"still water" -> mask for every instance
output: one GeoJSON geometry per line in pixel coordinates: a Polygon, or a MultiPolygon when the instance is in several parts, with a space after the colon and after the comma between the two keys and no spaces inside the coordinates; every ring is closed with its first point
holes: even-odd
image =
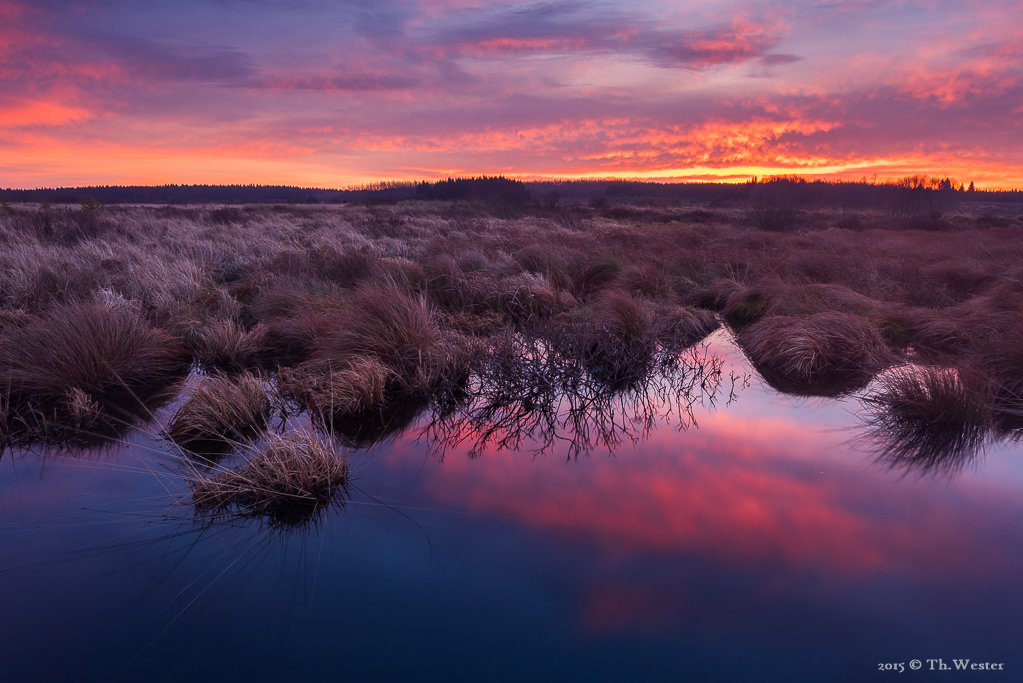
{"type": "Polygon", "coordinates": [[[526,439],[516,449],[474,448],[471,437],[441,445],[422,432],[428,417],[369,449],[350,453],[356,478],[347,505],[310,528],[282,532],[250,519],[209,524],[193,520],[177,456],[150,433],[136,432],[118,447],[74,453],[14,451],[0,459],[0,679],[7,681],[225,680],[538,681],[544,680],[853,681],[891,679],[1021,680],[1023,613],[1023,447],[1011,441],[994,444],[961,471],[917,472],[886,467],[863,432],[859,399],[797,399],[777,394],[762,383],[721,331],[709,340],[709,353],[721,359],[724,380],[712,403],[705,397],[681,423],[676,415],[646,426],[625,416],[626,433],[610,453],[606,443],[580,453],[559,437],[546,450],[526,439]],[[938,659],[954,669],[953,659],[1005,664],[1003,672],[938,671],[938,659]],[[885,664],[904,664],[905,673],[878,671],[885,664]]]}

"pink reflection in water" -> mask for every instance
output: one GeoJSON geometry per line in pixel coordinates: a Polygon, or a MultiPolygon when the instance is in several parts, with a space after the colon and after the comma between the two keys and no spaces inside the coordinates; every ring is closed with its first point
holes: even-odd
{"type": "MultiPolygon", "coordinates": [[[[918,586],[1005,576],[1023,569],[1023,558],[1013,550],[1023,538],[1018,526],[999,523],[1023,512],[1014,482],[967,474],[952,481],[903,479],[872,464],[872,457],[850,445],[852,417],[829,404],[781,402],[770,394],[752,389],[741,396],[742,409],[707,411],[699,416],[699,427],[682,432],[661,425],[634,449],[624,448],[615,457],[597,453],[567,462],[559,453],[533,458],[528,453],[487,450],[480,459],[469,459],[467,446],[448,451],[441,462],[427,464],[419,486],[432,507],[512,519],[533,533],[551,538],[559,546],[582,544],[598,549],[597,560],[607,571],[596,570],[582,590],[579,619],[585,631],[678,620],[685,611],[711,611],[694,592],[666,586],[664,576],[643,582],[617,576],[614,568],[628,562],[693,557],[730,572],[780,566],[783,577],[750,588],[763,593],[791,591],[807,575],[835,588],[888,578],[918,586]]],[[[409,444],[401,444],[384,460],[391,467],[407,466],[400,454],[409,444]]]]}

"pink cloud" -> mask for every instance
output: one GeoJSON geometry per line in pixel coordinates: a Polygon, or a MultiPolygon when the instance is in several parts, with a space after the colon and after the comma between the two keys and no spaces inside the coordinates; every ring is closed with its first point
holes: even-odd
{"type": "Polygon", "coordinates": [[[773,12],[740,1],[721,6],[580,4],[399,3],[386,1],[347,12],[314,3],[299,17],[273,2],[251,8],[240,21],[229,5],[183,6],[173,14],[147,5],[115,6],[103,0],[84,6],[30,4],[6,0],[0,9],[0,159],[0,185],[59,184],[92,171],[96,183],[125,182],[266,182],[245,172],[277,161],[276,177],[335,185],[403,175],[412,167],[425,174],[497,172],[534,176],[611,175],[714,177],[789,171],[835,176],[894,175],[914,170],[1023,187],[1021,112],[1023,73],[1019,28],[1005,19],[1020,3],[1007,2],[982,8],[937,6],[926,13],[912,6],[860,3],[773,12]],[[182,175],[154,177],[149,165],[129,160],[162,156],[182,175]],[[38,158],[63,156],[66,161],[26,175],[33,149],[38,158]],[[121,164],[98,163],[98,150],[124,152],[121,164]],[[876,36],[901,25],[903,41],[884,41],[876,36]]]}

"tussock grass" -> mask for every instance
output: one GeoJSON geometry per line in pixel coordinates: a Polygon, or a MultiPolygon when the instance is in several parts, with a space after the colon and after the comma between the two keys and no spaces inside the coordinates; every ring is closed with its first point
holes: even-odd
{"type": "Polygon", "coordinates": [[[895,360],[876,327],[867,321],[852,315],[836,312],[827,312],[804,317],[776,316],[766,318],[743,329],[736,338],[754,366],[772,386],[788,393],[831,396],[842,394],[865,386],[874,374],[895,360]]]}
{"type": "Polygon", "coordinates": [[[733,326],[740,327],[754,323],[769,313],[770,298],[753,288],[743,288],[730,293],[721,310],[722,316],[733,326]]]}
{"type": "Polygon", "coordinates": [[[622,289],[631,294],[657,300],[669,300],[673,298],[674,290],[672,279],[661,267],[653,263],[631,265],[619,275],[619,282],[622,289]]]}
{"type": "Polygon", "coordinates": [[[220,451],[265,430],[272,408],[270,397],[262,380],[252,374],[243,374],[235,377],[220,376],[204,377],[191,393],[188,399],[177,411],[167,426],[166,436],[183,448],[201,454],[208,451],[220,451]]]}
{"type": "Polygon", "coordinates": [[[231,320],[218,320],[198,329],[194,343],[196,359],[208,368],[229,371],[236,371],[256,365],[262,357],[266,356],[269,345],[270,329],[267,325],[257,324],[247,331],[231,320]]]}
{"type": "Polygon", "coordinates": [[[999,425],[1004,429],[1023,429],[1023,343],[1023,319],[1019,323],[1000,326],[995,333],[987,337],[979,346],[978,355],[991,381],[992,399],[999,425]]]}
{"type": "Polygon", "coordinates": [[[621,260],[614,256],[606,255],[590,263],[580,271],[573,281],[573,288],[575,295],[581,298],[587,298],[595,292],[606,287],[613,282],[623,268],[621,260]]]}
{"type": "Polygon", "coordinates": [[[582,362],[590,375],[611,386],[623,388],[643,376],[648,371],[657,348],[657,331],[655,327],[654,308],[652,304],[619,291],[604,291],[592,305],[574,312],[564,320],[554,320],[535,329],[533,334],[546,340],[567,363],[582,362]]]}
{"type": "Polygon", "coordinates": [[[507,278],[500,283],[500,288],[494,295],[493,307],[499,311],[511,322],[520,324],[532,318],[547,318],[561,312],[575,308],[577,304],[572,294],[556,287],[543,275],[522,274],[507,278]]]}
{"type": "Polygon", "coordinates": [[[17,328],[26,326],[35,320],[36,318],[27,312],[21,309],[10,310],[0,309],[0,340],[6,328],[17,328]]]}
{"type": "Polygon", "coordinates": [[[308,410],[321,417],[330,417],[372,410],[381,407],[385,400],[385,392],[392,379],[392,371],[377,359],[362,356],[349,359],[337,368],[329,368],[324,372],[308,366],[296,368],[281,368],[277,373],[278,384],[282,395],[295,401],[301,409],[308,410]]]}
{"type": "Polygon", "coordinates": [[[350,478],[349,466],[345,455],[338,452],[329,442],[315,434],[295,430],[280,434],[268,434],[263,442],[247,449],[245,465],[237,469],[225,469],[209,474],[193,470],[188,482],[196,511],[201,514],[224,513],[266,518],[274,523],[286,525],[305,524],[318,513],[343,500],[343,495],[350,478]]]}
{"type": "Polygon", "coordinates": [[[55,211],[22,211],[0,215],[0,392],[14,422],[87,424],[98,407],[104,413],[166,384],[190,362],[180,336],[205,368],[235,371],[258,365],[281,371],[281,389],[306,406],[338,406],[351,422],[406,400],[448,393],[509,335],[543,340],[559,362],[620,387],[657,368],[670,349],[684,347],[716,329],[719,311],[769,382],[784,392],[835,394],[861,386],[874,372],[900,359],[975,367],[990,379],[993,405],[1016,412],[1023,390],[1015,331],[1023,318],[1023,231],[952,209],[944,211],[941,231],[917,232],[906,219],[864,210],[852,215],[821,208],[776,231],[768,218],[757,228],[741,208],[592,207],[562,202],[554,209],[501,212],[482,204],[397,204],[385,207],[341,206],[278,210],[230,207],[223,211],[108,207],[102,215],[65,215],[55,211]]]}
{"type": "Polygon", "coordinates": [[[940,471],[956,472],[974,457],[983,443],[992,421],[990,386],[984,378],[975,372],[946,367],[907,365],[892,369],[879,376],[877,390],[865,399],[870,409],[867,416],[870,433],[881,449],[882,458],[891,465],[928,473],[940,471]]]}
{"type": "Polygon", "coordinates": [[[668,349],[675,350],[687,348],[703,340],[721,326],[721,322],[715,314],[708,310],[684,306],[659,307],[655,313],[660,325],[660,340],[668,349]]]}
{"type": "Polygon", "coordinates": [[[0,387],[15,412],[69,415],[84,406],[86,399],[108,410],[125,403],[130,410],[178,378],[187,370],[190,358],[181,341],[151,326],[138,314],[128,309],[112,307],[95,301],[56,306],[45,315],[21,327],[6,327],[0,347],[0,387]]]}
{"type": "Polygon", "coordinates": [[[441,331],[432,312],[423,298],[411,296],[389,282],[382,286],[360,290],[353,300],[344,324],[318,340],[309,365],[326,369],[341,367],[359,357],[376,359],[390,370],[393,388],[410,393],[425,392],[445,381],[455,381],[467,371],[465,349],[454,339],[441,331]]]}

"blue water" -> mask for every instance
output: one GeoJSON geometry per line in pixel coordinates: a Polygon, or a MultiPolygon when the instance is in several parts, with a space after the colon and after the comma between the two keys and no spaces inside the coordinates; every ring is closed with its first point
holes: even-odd
{"type": "Polygon", "coordinates": [[[1023,448],[1013,442],[989,445],[986,454],[959,474],[890,471],[862,438],[859,401],[782,398],[762,384],[720,333],[710,343],[730,371],[751,376],[733,401],[695,407],[696,424],[684,430],[667,418],[640,440],[570,458],[564,443],[544,453],[488,450],[470,459],[468,443],[441,451],[419,429],[427,418],[390,441],[350,454],[356,478],[347,506],[306,529],[282,533],[252,519],[206,525],[192,518],[178,456],[143,430],[118,447],[79,453],[7,451],[0,460],[0,679],[13,681],[356,680],[520,681],[531,680],[858,681],[891,678],[1018,681],[1023,665],[1017,641],[1023,629],[1023,448]],[[927,658],[1004,663],[1004,672],[930,672],[927,658]],[[905,674],[878,672],[882,663],[905,663],[905,674]],[[920,672],[907,669],[913,658],[924,662],[920,672]]]}

